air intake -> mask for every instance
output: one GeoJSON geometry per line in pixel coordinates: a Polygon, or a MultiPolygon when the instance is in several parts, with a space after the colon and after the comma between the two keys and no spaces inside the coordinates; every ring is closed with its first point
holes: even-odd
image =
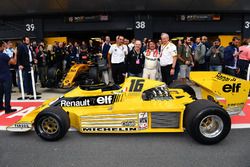
{"type": "Polygon", "coordinates": [[[152,113],[151,114],[151,128],[178,128],[179,126],[180,116],[180,112],[154,112],[152,113]]]}

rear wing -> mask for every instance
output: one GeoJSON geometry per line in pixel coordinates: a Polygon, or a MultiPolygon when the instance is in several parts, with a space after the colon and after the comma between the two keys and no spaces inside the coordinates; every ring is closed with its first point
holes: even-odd
{"type": "Polygon", "coordinates": [[[250,82],[239,78],[221,73],[215,72],[191,72],[190,77],[190,79],[201,87],[201,94],[203,99],[206,99],[211,100],[219,104],[229,112],[232,114],[235,113],[241,112],[248,98],[249,91],[250,87],[250,82]]]}

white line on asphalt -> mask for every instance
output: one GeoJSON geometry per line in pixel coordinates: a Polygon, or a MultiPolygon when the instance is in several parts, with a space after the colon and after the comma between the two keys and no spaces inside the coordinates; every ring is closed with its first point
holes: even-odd
{"type": "Polygon", "coordinates": [[[6,131],[7,126],[0,126],[0,131],[6,131]]]}
{"type": "Polygon", "coordinates": [[[232,124],[231,127],[233,129],[241,129],[250,128],[250,124],[232,124]]]}
{"type": "Polygon", "coordinates": [[[46,100],[11,100],[11,102],[44,102],[46,100]]]}

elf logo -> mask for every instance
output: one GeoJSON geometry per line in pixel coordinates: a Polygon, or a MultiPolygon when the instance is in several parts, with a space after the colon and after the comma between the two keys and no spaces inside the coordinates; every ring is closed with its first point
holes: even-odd
{"type": "Polygon", "coordinates": [[[106,104],[111,104],[112,102],[113,96],[109,95],[111,96],[102,96],[97,98],[97,104],[101,104],[99,105],[106,104]]]}
{"type": "Polygon", "coordinates": [[[234,83],[232,84],[225,84],[222,88],[223,92],[229,93],[230,92],[234,92],[232,93],[239,92],[239,90],[241,87],[241,83],[234,83]]]}

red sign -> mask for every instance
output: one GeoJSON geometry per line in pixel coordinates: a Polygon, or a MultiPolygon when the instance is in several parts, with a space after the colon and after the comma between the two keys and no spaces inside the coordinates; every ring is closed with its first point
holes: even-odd
{"type": "Polygon", "coordinates": [[[43,101],[12,101],[11,104],[12,108],[17,109],[17,111],[13,113],[7,114],[5,114],[5,111],[1,111],[0,114],[0,129],[2,130],[6,128],[6,126],[8,126],[12,125],[16,122],[18,121],[24,116],[31,112],[37,107],[41,105],[43,101]]]}

